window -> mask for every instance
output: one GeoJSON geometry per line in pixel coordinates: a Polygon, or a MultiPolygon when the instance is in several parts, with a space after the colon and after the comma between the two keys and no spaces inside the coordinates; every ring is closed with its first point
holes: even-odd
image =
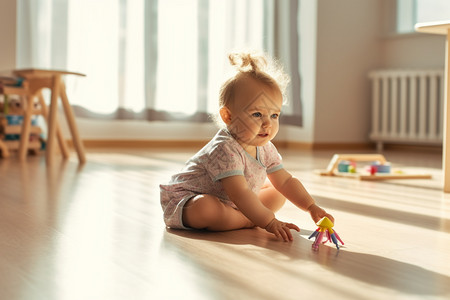
{"type": "Polygon", "coordinates": [[[18,4],[19,33],[18,62],[19,67],[72,70],[87,74],[86,78],[67,77],[66,81],[72,104],[84,108],[93,113],[116,116],[118,110],[123,109],[128,113],[146,115],[147,110],[179,114],[190,116],[196,113],[211,113],[217,111],[217,96],[227,67],[226,54],[235,47],[247,47],[251,49],[264,49],[268,36],[264,29],[264,11],[268,11],[267,3],[259,0],[232,0],[224,1],[190,0],[46,0],[40,1],[20,0],[18,4]],[[146,88],[152,84],[151,96],[146,93],[146,88]],[[148,57],[149,53],[158,53],[153,57],[148,57]]]}
{"type": "Polygon", "coordinates": [[[293,77],[289,92],[292,97],[286,107],[284,120],[291,125],[301,125],[300,86],[298,72],[298,1],[254,0],[231,0],[223,1],[189,0],[18,0],[18,67],[71,70],[87,74],[87,78],[67,77],[65,83],[77,116],[95,118],[155,120],[180,120],[200,122],[209,121],[209,114],[218,111],[219,88],[230,68],[225,55],[235,48],[245,48],[263,50],[277,56],[293,77]],[[277,35],[276,28],[285,28],[286,42],[277,35]]]}
{"type": "Polygon", "coordinates": [[[450,0],[397,0],[397,33],[407,33],[414,32],[414,25],[417,23],[438,21],[450,19],[450,0]]]}

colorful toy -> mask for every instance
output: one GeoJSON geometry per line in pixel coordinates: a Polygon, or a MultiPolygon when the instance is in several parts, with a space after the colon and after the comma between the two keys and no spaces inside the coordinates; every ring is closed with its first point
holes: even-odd
{"type": "Polygon", "coordinates": [[[374,175],[377,173],[390,174],[391,172],[391,164],[388,162],[386,162],[382,164],[380,162],[376,161],[374,162],[372,162],[371,165],[370,165],[366,167],[366,171],[372,175],[374,175]]]}
{"type": "Polygon", "coordinates": [[[317,251],[319,247],[319,245],[322,241],[325,234],[326,234],[327,239],[322,243],[326,243],[328,241],[332,242],[337,246],[335,247],[339,250],[338,240],[340,241],[343,246],[345,244],[344,243],[340,238],[336,231],[333,231],[332,227],[335,225],[326,217],[323,217],[322,219],[317,222],[318,228],[310,235],[308,239],[315,237],[315,241],[312,245],[312,250],[317,251]]]}
{"type": "Polygon", "coordinates": [[[344,172],[355,173],[356,171],[356,163],[353,161],[343,160],[339,162],[337,168],[339,173],[340,172],[344,172]]]}
{"type": "Polygon", "coordinates": [[[404,172],[399,172],[395,170],[391,170],[391,166],[382,154],[334,154],[326,170],[315,170],[315,173],[324,176],[333,176],[349,178],[353,178],[361,180],[379,180],[402,179],[429,179],[433,176],[429,174],[408,174],[404,172]],[[371,162],[371,165],[366,168],[364,172],[359,172],[356,166],[356,162],[364,162],[371,162]]]}

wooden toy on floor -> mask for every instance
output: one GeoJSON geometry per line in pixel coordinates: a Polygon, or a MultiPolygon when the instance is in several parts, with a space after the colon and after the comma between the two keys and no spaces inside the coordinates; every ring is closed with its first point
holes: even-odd
{"type": "Polygon", "coordinates": [[[401,179],[431,179],[431,174],[408,174],[402,171],[392,171],[390,164],[383,155],[379,154],[334,154],[326,170],[315,170],[316,173],[322,176],[335,176],[353,178],[361,180],[378,180],[401,179]],[[356,162],[371,162],[371,165],[363,172],[358,172],[356,168],[356,162]]]}

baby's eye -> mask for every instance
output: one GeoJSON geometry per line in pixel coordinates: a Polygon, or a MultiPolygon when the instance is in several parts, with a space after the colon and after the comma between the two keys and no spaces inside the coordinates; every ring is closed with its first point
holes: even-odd
{"type": "Polygon", "coordinates": [[[252,114],[252,118],[253,117],[259,118],[263,116],[262,115],[260,112],[256,112],[252,114]]]}
{"type": "Polygon", "coordinates": [[[279,116],[279,114],[272,114],[271,117],[273,119],[277,119],[279,116]]]}

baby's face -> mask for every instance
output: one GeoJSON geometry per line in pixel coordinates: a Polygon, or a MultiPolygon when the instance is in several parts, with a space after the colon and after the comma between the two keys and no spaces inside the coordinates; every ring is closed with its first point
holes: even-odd
{"type": "Polygon", "coordinates": [[[277,90],[252,79],[247,79],[236,92],[234,101],[230,108],[231,116],[231,121],[228,125],[228,128],[240,144],[245,148],[249,146],[263,146],[275,137],[279,129],[279,116],[281,111],[282,101],[282,96],[279,90],[277,90]]]}

